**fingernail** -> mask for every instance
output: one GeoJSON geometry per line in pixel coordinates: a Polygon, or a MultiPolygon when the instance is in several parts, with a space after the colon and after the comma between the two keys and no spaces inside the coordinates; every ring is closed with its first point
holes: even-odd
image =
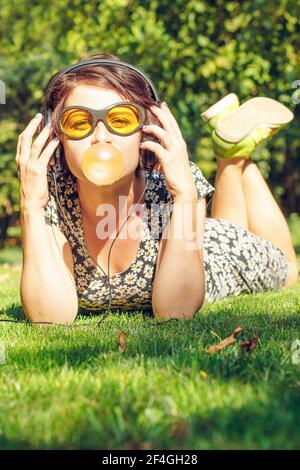
{"type": "Polygon", "coordinates": [[[39,118],[43,115],[41,113],[37,113],[34,117],[35,118],[39,118]]]}
{"type": "Polygon", "coordinates": [[[164,100],[163,105],[168,108],[168,106],[166,102],[164,100]]]}

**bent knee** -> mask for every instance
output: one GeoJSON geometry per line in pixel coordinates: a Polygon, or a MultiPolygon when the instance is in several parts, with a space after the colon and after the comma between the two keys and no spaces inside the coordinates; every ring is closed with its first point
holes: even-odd
{"type": "Polygon", "coordinates": [[[296,284],[298,282],[299,270],[296,262],[288,262],[288,273],[286,281],[284,285],[284,287],[285,287],[296,284]]]}

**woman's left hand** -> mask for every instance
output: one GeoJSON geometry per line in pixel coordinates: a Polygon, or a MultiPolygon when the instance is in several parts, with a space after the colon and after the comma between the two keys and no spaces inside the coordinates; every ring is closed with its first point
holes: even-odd
{"type": "Polygon", "coordinates": [[[159,162],[155,168],[163,173],[166,181],[166,185],[169,192],[174,199],[182,197],[189,199],[197,199],[197,192],[192,172],[190,166],[186,143],[183,138],[177,122],[167,105],[163,103],[160,108],[155,106],[150,107],[151,112],[158,118],[163,127],[154,124],[148,125],[143,127],[142,131],[146,133],[152,133],[162,142],[160,143],[149,141],[143,142],[140,146],[140,148],[152,151],[156,154],[159,162]]]}

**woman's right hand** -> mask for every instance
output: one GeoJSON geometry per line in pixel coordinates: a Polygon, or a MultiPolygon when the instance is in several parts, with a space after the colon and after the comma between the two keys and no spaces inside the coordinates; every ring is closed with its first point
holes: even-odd
{"type": "Polygon", "coordinates": [[[58,138],[52,138],[49,143],[45,146],[46,142],[52,132],[52,128],[47,126],[44,127],[32,144],[33,137],[42,121],[42,114],[38,113],[29,123],[22,133],[20,134],[18,139],[16,157],[15,159],[17,167],[20,184],[20,203],[23,206],[39,209],[44,207],[47,203],[49,198],[47,175],[48,165],[51,157],[60,142],[58,138]]]}

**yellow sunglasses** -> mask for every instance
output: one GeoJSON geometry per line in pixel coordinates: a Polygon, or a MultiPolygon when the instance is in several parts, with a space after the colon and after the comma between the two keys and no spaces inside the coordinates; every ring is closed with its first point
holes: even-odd
{"type": "Polygon", "coordinates": [[[66,135],[69,139],[76,140],[85,138],[93,133],[99,121],[103,121],[106,127],[111,133],[122,136],[127,136],[131,135],[143,127],[145,120],[145,115],[142,107],[129,101],[127,101],[113,104],[101,110],[97,110],[82,106],[70,106],[62,109],[58,117],[59,127],[62,133],[66,135]]]}

